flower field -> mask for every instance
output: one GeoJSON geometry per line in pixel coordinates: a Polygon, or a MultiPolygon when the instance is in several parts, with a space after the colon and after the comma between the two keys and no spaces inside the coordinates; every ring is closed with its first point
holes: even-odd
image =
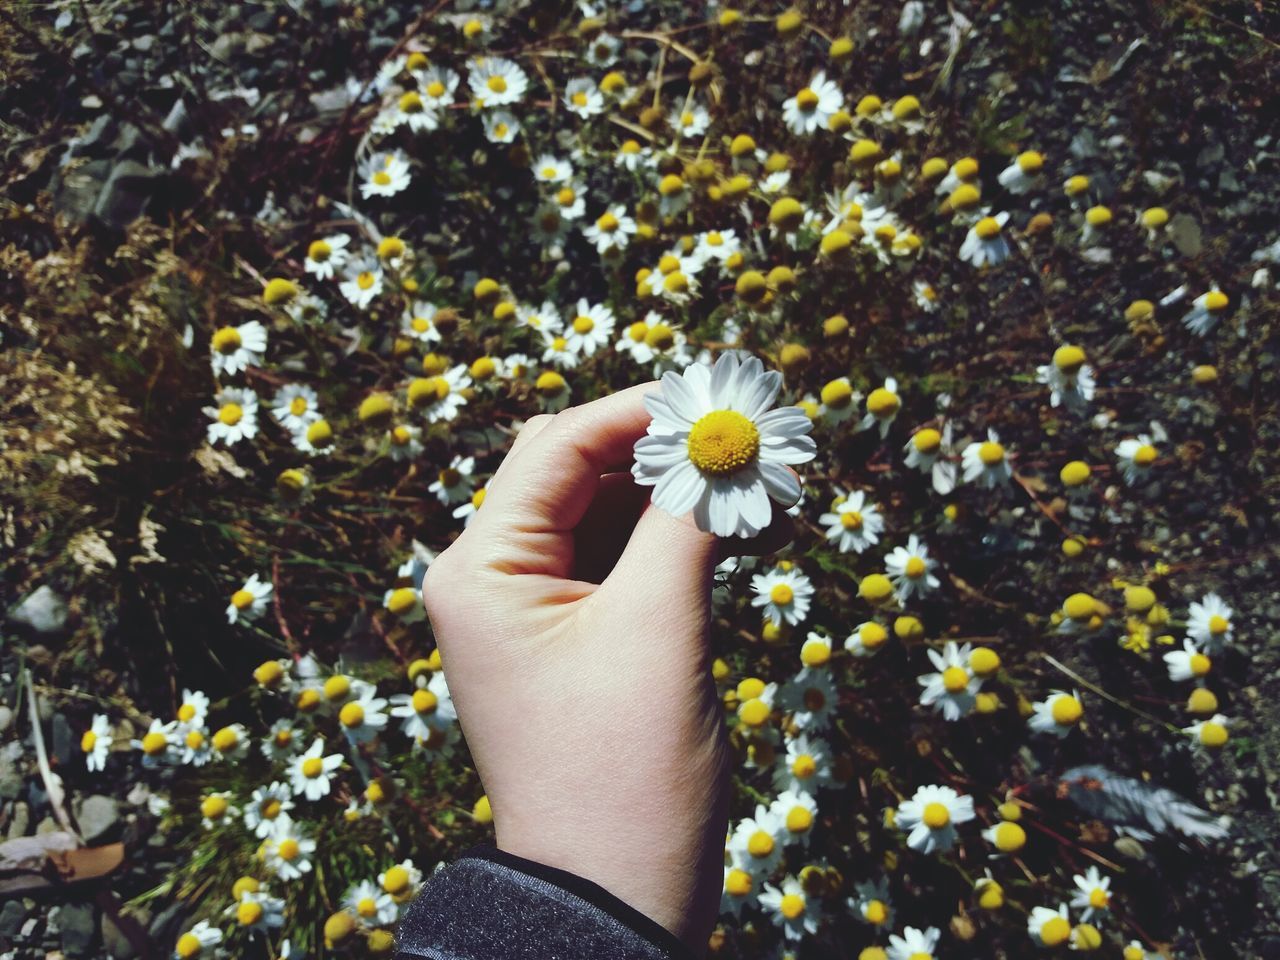
{"type": "Polygon", "coordinates": [[[1091,952],[1129,959],[1280,955],[1280,719],[1277,260],[1276,14],[1246,3],[1119,6],[1084,0],[1033,12],[1013,4],[350,3],[16,4],[2,11],[6,193],[0,200],[0,519],[6,607],[0,665],[0,958],[391,956],[397,919],[435,866],[492,837],[492,813],[466,748],[419,589],[426,569],[484,506],[486,486],[523,423],[652,379],[663,388],[630,470],[655,503],[721,536],[755,537],[781,503],[796,537],[776,555],[731,557],[716,569],[712,666],[735,760],[715,956],[936,960],[1091,952]],[[82,876],[51,875],[45,855],[104,848],[116,862],[82,876]]]}

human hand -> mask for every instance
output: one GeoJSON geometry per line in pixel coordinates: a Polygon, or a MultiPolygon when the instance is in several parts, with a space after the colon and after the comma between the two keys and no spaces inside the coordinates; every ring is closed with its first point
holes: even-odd
{"type": "Polygon", "coordinates": [[[710,595],[714,565],[725,556],[776,548],[790,539],[790,519],[777,508],[769,529],[753,541],[721,540],[698,529],[690,516],[676,517],[648,504],[650,489],[636,485],[628,469],[634,444],[650,422],[642,397],[658,385],[651,383],[526,423],[489,485],[484,503],[465,532],[429,567],[422,590],[463,732],[492,806],[499,849],[590,879],[667,928],[700,954],[704,950],[719,904],[727,813],[727,752],[720,704],[709,672],[710,595]]]}

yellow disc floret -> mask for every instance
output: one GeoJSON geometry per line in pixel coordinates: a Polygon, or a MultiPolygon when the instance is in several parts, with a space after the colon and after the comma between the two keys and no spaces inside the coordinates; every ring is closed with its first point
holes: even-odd
{"type": "Polygon", "coordinates": [[[755,462],[759,452],[760,436],[755,424],[743,414],[728,409],[707,413],[695,423],[690,431],[687,443],[689,461],[702,472],[714,476],[729,475],[755,462]]]}

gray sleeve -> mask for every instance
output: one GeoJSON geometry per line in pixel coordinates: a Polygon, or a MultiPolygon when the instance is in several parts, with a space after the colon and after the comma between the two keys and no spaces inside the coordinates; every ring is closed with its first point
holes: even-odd
{"type": "Polygon", "coordinates": [[[592,882],[569,873],[490,848],[476,848],[429,877],[402,919],[397,936],[398,958],[439,960],[613,960],[692,960],[692,953],[669,931],[592,882]]]}

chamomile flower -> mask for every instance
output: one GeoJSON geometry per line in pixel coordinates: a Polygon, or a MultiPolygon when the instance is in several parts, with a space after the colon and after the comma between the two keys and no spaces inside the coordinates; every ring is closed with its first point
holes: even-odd
{"type": "Polygon", "coordinates": [[[764,805],[757,805],[754,817],[748,817],[739,822],[735,828],[729,843],[729,850],[734,863],[755,877],[769,876],[782,860],[784,825],[764,805]]]}
{"type": "Polygon", "coordinates": [[[580,219],[584,216],[586,207],[586,186],[578,181],[560,185],[551,199],[555,209],[562,221],[570,222],[580,219]]]}
{"type": "Polygon", "coordinates": [[[1064,404],[1068,407],[1080,408],[1093,398],[1096,384],[1093,368],[1086,362],[1086,355],[1079,346],[1065,345],[1055,351],[1050,364],[1037,367],[1037,382],[1050,386],[1050,406],[1057,407],[1064,404]]]}
{"type": "Polygon", "coordinates": [[[383,607],[398,618],[404,624],[420,622],[425,616],[419,584],[414,583],[410,585],[395,587],[384,592],[383,607]]]}
{"type": "Polygon", "coordinates": [[[1001,821],[994,824],[982,833],[983,838],[999,852],[991,855],[994,857],[1015,853],[1025,845],[1026,839],[1025,831],[1019,824],[1009,821],[1001,821]]]}
{"type": "Polygon", "coordinates": [[[650,148],[642,146],[638,141],[632,139],[623,142],[615,157],[615,164],[629,172],[634,173],[651,165],[653,153],[650,148]]]}
{"type": "Polygon", "coordinates": [[[801,789],[791,787],[781,792],[770,805],[769,812],[782,826],[782,842],[786,845],[797,844],[808,847],[818,812],[818,806],[813,796],[801,789]]]}
{"type": "Polygon", "coordinates": [[[152,769],[166,763],[172,763],[176,758],[175,749],[180,743],[176,722],[165,723],[155,718],[151,723],[147,731],[140,740],[131,741],[131,747],[142,752],[142,763],[145,768],[152,769]]]}
{"type": "Polygon", "coordinates": [[[100,771],[104,769],[112,741],[113,733],[108,718],[102,714],[95,714],[89,729],[82,734],[80,744],[81,750],[85,757],[86,768],[90,771],[100,771]]]}
{"type": "Polygon", "coordinates": [[[998,182],[1012,194],[1021,195],[1042,184],[1043,178],[1044,156],[1036,150],[1021,152],[998,176],[998,182]]]}
{"type": "Polygon", "coordinates": [[[823,731],[830,725],[838,702],[838,691],[828,669],[805,667],[781,687],[778,696],[780,705],[791,714],[791,723],[798,730],[823,731]]]}
{"type": "Polygon", "coordinates": [[[1010,256],[1010,246],[1002,231],[1009,218],[1008,212],[1001,212],[993,216],[989,215],[981,218],[970,227],[958,252],[959,258],[980,269],[990,265],[998,265],[1010,256]]]}
{"type": "Polygon", "coordinates": [[[1057,947],[1069,941],[1072,928],[1066,904],[1061,904],[1057,910],[1041,906],[1033,907],[1028,917],[1027,925],[1028,935],[1041,947],[1057,947]]]}
{"type": "Polygon", "coordinates": [[[901,936],[889,935],[888,960],[934,960],[934,951],[941,934],[938,928],[930,927],[924,930],[912,927],[905,927],[901,936]]]}
{"type": "Polygon", "coordinates": [[[854,389],[849,377],[839,377],[825,383],[820,392],[820,415],[832,423],[840,423],[851,417],[856,411],[856,403],[860,396],[854,389]]]}
{"type": "Polygon", "coordinates": [[[432,303],[425,301],[416,301],[410,309],[405,311],[402,317],[400,331],[403,336],[424,343],[435,343],[441,341],[442,336],[434,321],[438,308],[432,303]]]}
{"type": "Polygon", "coordinates": [[[919,676],[918,681],[923,689],[920,698],[920,703],[925,706],[931,706],[948,721],[957,721],[973,709],[982,680],[974,675],[970,663],[971,645],[958,646],[954,641],[948,641],[941,652],[931,649],[926,651],[937,672],[919,676]]]}
{"type": "Polygon", "coordinates": [[[381,265],[376,258],[364,257],[348,263],[343,279],[339,284],[339,290],[351,305],[364,311],[382,293],[384,285],[381,265]]]}
{"type": "Polygon", "coordinates": [[[290,789],[285,783],[273,782],[267,786],[255,788],[251,796],[250,802],[245,806],[242,814],[245,826],[259,839],[265,839],[275,834],[279,825],[290,820],[289,812],[294,806],[290,789]]]}
{"type": "Polygon", "coordinates": [[[1225,314],[1230,302],[1228,296],[1220,291],[1216,286],[1209,291],[1192,300],[1192,309],[1181,319],[1186,329],[1199,336],[1206,336],[1218,323],[1225,314]]]}
{"type": "Polygon", "coordinates": [[[343,905],[368,926],[390,925],[398,919],[399,908],[392,896],[371,880],[365,879],[350,887],[343,898],[343,905]]]}
{"type": "Polygon", "coordinates": [[[267,345],[267,330],[258,320],[252,320],[237,326],[224,326],[215,331],[211,339],[211,359],[214,375],[233,375],[253,366],[261,366],[267,345]]]}
{"type": "Polygon", "coordinates": [[[407,859],[392,866],[378,875],[377,881],[382,890],[391,896],[396,903],[405,903],[415,896],[422,882],[422,873],[411,860],[407,859]]]}
{"type": "Polygon", "coordinates": [[[1091,921],[1095,915],[1100,916],[1109,912],[1111,895],[1110,890],[1111,878],[1102,875],[1097,866],[1090,866],[1084,875],[1073,875],[1073,882],[1077,890],[1070,903],[1071,908],[1081,910],[1080,919],[1085,922],[1091,921]]]}
{"type": "Polygon", "coordinates": [[[816,934],[820,917],[821,902],[809,897],[801,883],[794,876],[786,876],[783,881],[781,888],[765,883],[759,898],[760,908],[770,915],[774,924],[782,928],[784,937],[789,940],[801,940],[805,934],[816,934]]]}
{"type": "Polygon", "coordinates": [[[209,737],[208,730],[201,725],[180,723],[176,732],[178,737],[177,748],[179,764],[199,767],[204,765],[213,759],[213,752],[209,737]]]}
{"type": "Polygon", "coordinates": [[[668,123],[678,139],[702,136],[707,130],[710,124],[711,118],[706,108],[700,104],[692,103],[686,107],[672,111],[668,117],[668,123]]]}
{"type": "Polygon", "coordinates": [[[1183,729],[1196,743],[1200,747],[1208,751],[1218,750],[1228,742],[1230,736],[1229,729],[1232,721],[1222,714],[1215,714],[1208,719],[1198,721],[1183,729]]]}
{"type": "Polygon", "coordinates": [[[969,443],[962,453],[963,480],[967,483],[976,482],[982,489],[991,489],[1007,484],[1012,477],[1012,469],[1008,460],[1008,453],[995,431],[988,428],[986,441],[974,441],[969,443]]]}
{"type": "Polygon", "coordinates": [[[173,953],[173,960],[193,960],[221,943],[224,935],[222,930],[213,926],[206,920],[200,920],[177,939],[173,953]]]}
{"type": "Polygon", "coordinates": [[[929,558],[927,545],[915,535],[911,534],[906,547],[897,547],[885,558],[885,566],[894,585],[899,599],[902,603],[917,594],[923,597],[940,585],[940,580],[931,572],[937,565],[937,561],[929,558]]]}
{"type": "Polygon", "coordinates": [[[1083,715],[1083,709],[1077,690],[1070,693],[1055,689],[1045,700],[1032,704],[1033,712],[1028,721],[1028,725],[1033,732],[1052,734],[1060,738],[1067,736],[1078,724],[1083,715]]]}
{"type": "Polygon", "coordinates": [[[538,333],[559,333],[563,326],[557,307],[549,301],[545,301],[540,307],[522,305],[517,307],[516,318],[518,323],[538,333]]]}
{"type": "Polygon", "coordinates": [[[898,825],[908,833],[908,846],[922,853],[945,852],[951,849],[956,839],[955,825],[974,819],[973,799],[968,796],[962,796],[950,787],[939,785],[928,785],[919,787],[912,798],[901,803],[896,818],[898,825]]]}
{"type": "MultiPolygon", "coordinates": [[[[650,310],[644,318],[629,325],[614,346],[617,351],[628,356],[639,365],[647,366],[665,356],[671,356],[676,365],[680,365],[680,347],[687,343],[683,333],[667,323],[660,314],[650,310]]],[[[687,358],[683,365],[687,367],[687,358]]]]}
{"type": "Polygon", "coordinates": [[[836,84],[827,78],[824,71],[818,71],[807,85],[784,102],[782,109],[783,120],[792,133],[799,135],[809,135],[820,130],[826,130],[831,116],[844,107],[844,96],[836,84]]]}
{"type": "Polygon", "coordinates": [[[569,161],[544,153],[537,158],[531,166],[535,181],[541,184],[553,185],[570,181],[573,176],[573,167],[569,161]]]}
{"type": "Polygon", "coordinates": [[[434,495],[441,504],[447,505],[461,502],[470,498],[473,490],[472,476],[474,472],[475,462],[474,457],[455,454],[448,465],[441,469],[437,475],[437,479],[428,486],[428,492],[434,495]]]}
{"type": "Polygon", "coordinates": [[[430,737],[433,730],[447,728],[456,722],[457,716],[443,672],[435,672],[426,687],[417,689],[411,694],[394,694],[390,699],[391,707],[390,716],[401,719],[401,731],[410,738],[425,739],[430,737]]]}
{"type": "Polygon", "coordinates": [[[883,385],[872,390],[866,397],[866,412],[859,428],[863,430],[878,427],[882,438],[886,436],[901,407],[897,381],[890,377],[885,379],[883,385]]]}
{"type": "Polygon", "coordinates": [[[210,738],[214,754],[217,759],[230,762],[242,760],[249,751],[250,743],[248,732],[243,724],[236,722],[222,727],[215,731],[210,738]]]}
{"type": "Polygon", "coordinates": [[[473,384],[466,364],[458,364],[441,374],[415,380],[408,386],[408,400],[411,407],[417,412],[425,416],[429,423],[454,420],[467,401],[464,391],[473,384]]]}
{"type": "Polygon", "coordinates": [[[389,124],[393,129],[405,125],[414,133],[434,131],[440,124],[440,116],[433,103],[418,90],[410,89],[401,94],[387,112],[389,124]]]}
{"type": "Polygon", "coordinates": [[[735,865],[725,864],[720,911],[721,915],[739,917],[744,906],[751,905],[755,903],[756,882],[751,873],[735,865]]]}
{"type": "Polygon", "coordinates": [[[199,726],[203,724],[207,718],[210,702],[208,696],[204,692],[183,688],[182,697],[175,718],[182,724],[199,726]]]}
{"type": "Polygon", "coordinates": [[[808,793],[813,793],[831,781],[831,757],[827,746],[819,739],[802,734],[787,742],[785,761],[774,771],[773,781],[775,789],[782,791],[790,790],[808,793]]]}
{"type": "Polygon", "coordinates": [[[246,438],[251,439],[257,434],[258,398],[252,390],[238,388],[224,388],[216,394],[214,400],[215,406],[204,408],[204,413],[213,421],[207,425],[207,439],[210,444],[222,443],[228,446],[233,445],[246,438]]]}
{"type": "Polygon", "coordinates": [[[635,220],[628,216],[624,205],[615,205],[606,210],[592,223],[583,228],[583,237],[596,247],[597,253],[604,255],[626,249],[632,236],[637,232],[635,220]]]}
{"type": "Polygon", "coordinates": [[[607,306],[600,304],[591,305],[585,298],[578,300],[576,311],[567,321],[565,327],[565,338],[568,349],[586,356],[591,356],[601,347],[607,345],[616,325],[616,319],[612,311],[607,306]]]}
{"type": "Polygon", "coordinates": [[[235,623],[242,618],[249,621],[258,618],[266,611],[273,588],[272,584],[261,580],[256,574],[252,574],[237,591],[232,594],[226,612],[228,623],[235,623]]]}
{"type": "Polygon", "coordinates": [[[843,645],[846,651],[857,657],[868,657],[873,655],[883,647],[889,636],[888,630],[881,624],[875,621],[867,621],[858,625],[846,639],[843,645]]]}
{"type": "Polygon", "coordinates": [[[312,870],[311,859],[316,849],[316,841],[306,836],[302,824],[286,819],[277,821],[276,828],[264,843],[262,850],[266,868],[276,876],[285,881],[297,879],[312,870]]]}
{"type": "Polygon", "coordinates": [[[405,190],[410,185],[409,161],[403,153],[397,151],[384,153],[376,153],[367,158],[360,166],[361,182],[360,190],[363,198],[368,199],[372,197],[390,197],[405,190]]]}
{"type": "Polygon", "coordinates": [[[1193,680],[1202,683],[1205,676],[1210,672],[1212,665],[1209,656],[1201,652],[1193,640],[1188,638],[1184,640],[1183,650],[1166,653],[1163,657],[1171,681],[1182,682],[1193,680]]]}
{"type": "Polygon", "coordinates": [[[303,796],[310,801],[316,801],[330,792],[332,775],[344,763],[341,754],[324,755],[324,740],[318,737],[307,750],[291,759],[289,767],[289,777],[294,796],[303,796]]]}
{"type": "Polygon", "coordinates": [[[537,396],[539,407],[544,413],[554,413],[566,408],[571,397],[571,389],[568,382],[562,374],[553,370],[546,370],[539,374],[534,383],[534,389],[537,396]]]}
{"type": "Polygon", "coordinates": [[[847,903],[857,916],[874,927],[887,929],[892,927],[894,912],[889,893],[888,881],[882,878],[875,881],[866,881],[855,884],[855,894],[847,903]]]}
{"type": "Polygon", "coordinates": [[[434,64],[419,76],[420,92],[425,104],[437,111],[441,111],[453,104],[460,78],[454,70],[434,64]]]}
{"type": "Polygon", "coordinates": [[[1205,595],[1201,601],[1190,603],[1187,627],[1187,636],[1200,648],[1210,653],[1219,652],[1232,642],[1232,624],[1233,610],[1214,592],[1205,595]]]}
{"type": "Polygon", "coordinates": [[[1117,445],[1115,451],[1125,483],[1130,486],[1138,485],[1148,479],[1149,473],[1159,457],[1159,451],[1150,435],[1142,434],[1135,438],[1127,438],[1117,445]]]}
{"type": "Polygon", "coordinates": [[[480,487],[473,492],[470,498],[455,509],[452,513],[453,518],[463,520],[464,526],[469,526],[476,514],[483,504],[487,491],[487,487],[480,487]]]}
{"type": "Polygon", "coordinates": [[[567,81],[563,96],[563,103],[566,109],[581,118],[589,118],[604,111],[604,97],[595,81],[588,77],[579,77],[567,81]]]}
{"type": "Polygon", "coordinates": [[[1100,244],[1108,237],[1113,219],[1112,211],[1107,206],[1096,205],[1088,208],[1084,214],[1080,243],[1086,247],[1100,244]]]}
{"type": "Polygon", "coordinates": [[[507,110],[495,110],[486,113],[481,117],[486,138],[492,143],[503,144],[512,143],[521,130],[520,121],[507,110]]]}
{"type": "Polygon", "coordinates": [[[376,696],[376,690],[370,686],[359,696],[344,703],[338,712],[338,719],[344,733],[352,744],[366,743],[376,737],[389,720],[386,713],[387,700],[376,696]]]}
{"type": "Polygon", "coordinates": [[[422,428],[416,426],[397,424],[388,431],[388,451],[393,461],[399,462],[416,459],[422,455],[425,449],[421,441],[422,428]]]}
{"type": "Polygon", "coordinates": [[[292,433],[303,430],[321,417],[318,407],[319,400],[315,390],[308,386],[299,384],[290,384],[280,388],[273,401],[272,414],[283,427],[292,433]]]}
{"type": "Polygon", "coordinates": [[[753,575],[751,587],[755,594],[751,606],[763,608],[763,615],[776,626],[783,624],[795,625],[802,622],[807,616],[814,589],[810,580],[796,566],[777,566],[766,574],[753,575]]]}
{"type": "Polygon", "coordinates": [[[979,164],[977,160],[971,157],[965,157],[956,161],[950,168],[947,174],[939,182],[935,188],[935,194],[948,196],[964,185],[978,185],[979,164]]]}
{"type": "Polygon", "coordinates": [[[523,97],[528,88],[528,77],[516,63],[501,57],[486,57],[472,61],[469,65],[468,83],[474,103],[481,108],[495,108],[516,103],[523,97]]]}
{"type": "Polygon", "coordinates": [[[935,313],[940,306],[938,293],[935,287],[926,281],[918,280],[913,281],[912,287],[916,305],[926,313],[935,313]]]}
{"type": "Polygon", "coordinates": [[[233,917],[240,929],[263,934],[284,925],[284,901],[271,895],[264,890],[250,890],[246,889],[241,891],[238,901],[226,910],[226,915],[233,917]]]}
{"type": "Polygon", "coordinates": [[[860,553],[877,543],[884,528],[884,521],[876,505],[867,501],[864,491],[855,491],[833,505],[831,511],[820,516],[819,523],[826,528],[826,537],[828,541],[837,545],[840,551],[860,553]]]}

